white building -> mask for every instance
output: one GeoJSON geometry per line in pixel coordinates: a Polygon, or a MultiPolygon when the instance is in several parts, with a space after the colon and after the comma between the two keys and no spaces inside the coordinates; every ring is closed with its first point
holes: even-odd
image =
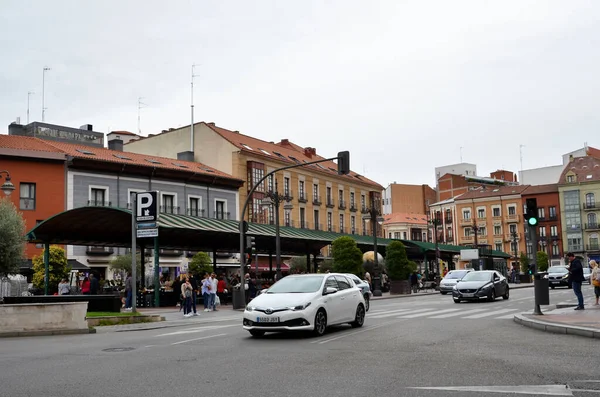
{"type": "Polygon", "coordinates": [[[466,163],[457,163],[459,164],[445,165],[447,166],[436,167],[435,170],[436,190],[440,191],[439,190],[437,185],[440,177],[446,174],[450,174],[466,176],[477,176],[477,168],[476,164],[466,163]]]}
{"type": "Polygon", "coordinates": [[[557,183],[564,168],[569,162],[570,157],[584,157],[587,155],[589,148],[586,143],[583,148],[567,153],[562,155],[562,164],[538,168],[519,171],[519,179],[523,185],[535,185],[533,186],[557,183]]]}

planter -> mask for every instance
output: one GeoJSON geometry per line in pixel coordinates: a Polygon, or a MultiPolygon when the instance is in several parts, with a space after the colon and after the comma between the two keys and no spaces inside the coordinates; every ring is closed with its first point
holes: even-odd
{"type": "Polygon", "coordinates": [[[390,294],[393,295],[407,294],[411,294],[411,290],[409,281],[405,280],[393,280],[391,281],[390,282],[390,294]]]}
{"type": "Polygon", "coordinates": [[[86,318],[88,326],[92,327],[99,326],[118,325],[140,323],[156,322],[165,321],[165,318],[159,315],[137,315],[135,316],[104,316],[100,317],[86,318]]]}

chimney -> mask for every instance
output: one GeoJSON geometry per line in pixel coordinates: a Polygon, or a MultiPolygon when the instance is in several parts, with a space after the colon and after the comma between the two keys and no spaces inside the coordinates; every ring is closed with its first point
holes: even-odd
{"type": "Polygon", "coordinates": [[[86,124],[79,127],[81,128],[78,129],[89,131],[93,131],[93,126],[90,124],[86,124]]]}
{"type": "Polygon", "coordinates": [[[194,162],[194,152],[192,151],[187,151],[183,152],[177,153],[177,159],[183,161],[187,161],[194,162]]]}
{"type": "Polygon", "coordinates": [[[213,122],[209,122],[208,125],[214,127],[215,127],[215,123],[213,122]]]}
{"type": "Polygon", "coordinates": [[[123,151],[123,147],[124,141],[121,139],[113,139],[109,141],[108,142],[108,149],[122,152],[123,151]]]}
{"type": "Polygon", "coordinates": [[[312,159],[312,157],[316,155],[316,149],[311,147],[307,147],[305,148],[304,149],[304,155],[307,157],[312,159]]]}
{"type": "Polygon", "coordinates": [[[289,145],[289,140],[287,139],[281,139],[280,144],[283,145],[289,145]]]}
{"type": "Polygon", "coordinates": [[[573,154],[570,154],[569,157],[569,162],[571,162],[575,159],[574,158],[573,154]]]}

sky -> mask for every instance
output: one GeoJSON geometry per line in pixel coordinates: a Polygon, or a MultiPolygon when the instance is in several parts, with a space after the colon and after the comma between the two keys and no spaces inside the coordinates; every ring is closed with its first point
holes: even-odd
{"type": "Polygon", "coordinates": [[[507,0],[499,1],[321,0],[214,0],[73,1],[61,0],[0,0],[0,133],[7,133],[7,126],[18,118],[26,124],[28,91],[30,96],[30,121],[41,121],[43,67],[51,68],[45,74],[45,122],[73,127],[91,123],[96,131],[126,130],[138,132],[138,112],[142,136],[189,124],[192,64],[196,64],[194,82],[195,121],[205,121],[268,141],[288,139],[300,145],[316,147],[318,155],[333,156],[340,150],[350,150],[352,169],[386,186],[391,182],[435,185],[434,167],[464,162],[475,163],[482,177],[500,168],[517,172],[523,163],[525,169],[561,164],[561,155],[585,145],[600,147],[598,101],[600,89],[600,1],[507,0]]]}

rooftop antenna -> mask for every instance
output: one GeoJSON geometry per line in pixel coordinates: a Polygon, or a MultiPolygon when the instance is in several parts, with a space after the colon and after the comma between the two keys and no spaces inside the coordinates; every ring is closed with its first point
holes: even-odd
{"type": "Polygon", "coordinates": [[[521,145],[523,144],[519,145],[520,155],[520,168],[522,172],[523,170],[523,155],[522,150],[524,146],[525,148],[525,145],[521,145]]]}
{"type": "Polygon", "coordinates": [[[43,75],[42,94],[42,122],[46,121],[45,120],[45,110],[47,109],[45,106],[45,76],[46,72],[51,70],[52,69],[48,67],[44,67],[43,70],[43,75]]]}
{"type": "Polygon", "coordinates": [[[461,164],[463,162],[463,158],[462,153],[463,148],[461,145],[460,150],[460,160],[461,164]]]}
{"type": "Polygon", "coordinates": [[[191,143],[190,151],[194,152],[194,77],[195,77],[199,76],[194,73],[196,64],[192,64],[191,79],[191,137],[190,145],[191,143]]]}
{"type": "Polygon", "coordinates": [[[29,124],[30,118],[30,98],[34,93],[33,91],[29,91],[27,97],[27,124],[29,124]]]}
{"type": "Polygon", "coordinates": [[[141,124],[140,120],[141,116],[141,110],[142,108],[147,106],[148,105],[142,102],[143,97],[139,97],[138,100],[138,115],[137,119],[138,125],[138,135],[141,135],[141,124]]]}

